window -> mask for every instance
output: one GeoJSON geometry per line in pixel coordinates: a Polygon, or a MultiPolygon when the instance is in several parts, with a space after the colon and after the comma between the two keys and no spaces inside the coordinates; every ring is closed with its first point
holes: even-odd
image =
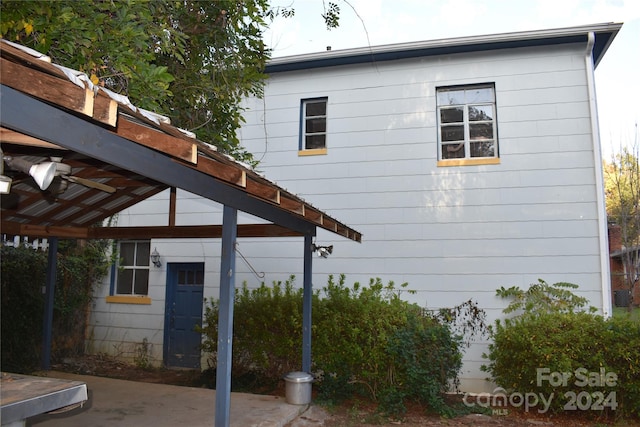
{"type": "Polygon", "coordinates": [[[439,160],[443,161],[458,160],[485,159],[479,163],[496,163],[491,161],[498,158],[496,119],[495,89],[493,84],[485,85],[446,87],[437,89],[437,103],[439,134],[439,160]]]}
{"type": "Polygon", "coordinates": [[[150,262],[150,241],[124,241],[119,243],[119,262],[117,272],[116,287],[116,295],[147,295],[148,291],[150,262]]]}
{"type": "Polygon", "coordinates": [[[302,100],[301,107],[301,132],[300,151],[311,151],[311,154],[321,154],[326,153],[327,110],[327,104],[328,98],[316,98],[312,99],[302,100]]]}

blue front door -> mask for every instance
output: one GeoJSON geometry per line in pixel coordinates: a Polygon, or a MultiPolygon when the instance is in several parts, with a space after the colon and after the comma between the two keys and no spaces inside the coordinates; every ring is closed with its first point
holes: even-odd
{"type": "Polygon", "coordinates": [[[204,263],[167,263],[167,292],[166,296],[164,357],[165,365],[171,367],[180,367],[200,369],[200,356],[201,334],[194,329],[202,324],[203,301],[204,263]]]}

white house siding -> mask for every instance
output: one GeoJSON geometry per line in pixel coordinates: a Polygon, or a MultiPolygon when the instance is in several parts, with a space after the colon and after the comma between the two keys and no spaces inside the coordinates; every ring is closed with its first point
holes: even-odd
{"type": "MultiPolygon", "coordinates": [[[[239,131],[242,142],[261,162],[259,168],[270,179],[364,234],[362,243],[355,243],[319,229],[317,243],[335,245],[331,257],[314,259],[314,287],[326,285],[328,275],[346,274],[348,284],[376,277],[399,284],[406,282],[417,293],[406,298],[428,308],[451,307],[473,298],[488,314],[490,322],[499,317],[506,303],[494,296],[497,287],[516,285],[524,288],[541,278],[549,282],[569,281],[580,285],[580,293],[602,310],[602,281],[598,209],[593,146],[583,44],[538,48],[526,48],[401,60],[272,74],[262,99],[247,99],[246,125],[239,131]],[[499,165],[437,167],[436,86],[495,82],[500,159],[499,165]],[[328,96],[328,153],[320,156],[298,156],[300,99],[328,96]]],[[[108,279],[97,292],[92,311],[88,345],[91,350],[133,359],[136,350],[146,337],[154,364],[162,362],[166,271],[167,262],[205,262],[205,298],[218,296],[220,239],[195,239],[153,240],[151,244],[162,256],[162,267],[150,269],[149,305],[105,303],[110,288],[108,279]]],[[[272,239],[239,239],[239,250],[251,267],[239,256],[236,261],[237,286],[245,282],[251,287],[296,275],[301,285],[303,238],[272,239]],[[250,269],[266,275],[258,278],[250,269]]],[[[178,190],[177,225],[220,224],[221,206],[178,190]]],[[[125,211],[118,216],[119,226],[167,225],[168,191],[125,211]]],[[[488,342],[479,341],[466,350],[461,388],[471,391],[492,390],[480,368],[488,342]]],[[[239,223],[261,222],[256,218],[240,214],[239,223]]]]}
{"type": "MultiPolygon", "coordinates": [[[[219,291],[221,240],[203,237],[195,239],[152,239],[151,250],[156,249],[161,255],[162,266],[158,268],[150,266],[149,295],[152,304],[146,305],[110,303],[105,301],[110,291],[111,275],[95,290],[87,336],[87,351],[91,353],[105,353],[133,362],[146,338],[149,360],[154,365],[161,365],[163,361],[164,327],[167,263],[203,262],[205,266],[204,298],[218,297],[219,291]]],[[[178,189],[176,209],[176,225],[216,225],[222,223],[222,209],[221,205],[178,189]]],[[[169,195],[168,190],[120,213],[115,220],[117,226],[160,226],[168,224],[169,195]]],[[[239,255],[236,261],[237,286],[241,286],[245,281],[252,286],[258,286],[262,279],[258,279],[239,255]]],[[[260,223],[264,221],[244,213],[238,213],[238,223],[260,223]]],[[[244,255],[246,238],[238,240],[238,250],[244,255]]],[[[302,270],[302,238],[298,238],[299,244],[298,259],[302,270]]],[[[202,367],[206,368],[209,355],[202,354],[202,367]]]]}
{"type": "MultiPolygon", "coordinates": [[[[525,48],[467,54],[459,54],[275,73],[270,76],[264,98],[247,100],[246,126],[240,132],[242,142],[261,162],[259,168],[271,179],[363,233],[362,244],[350,242],[320,231],[317,242],[335,245],[331,257],[314,261],[314,285],[321,288],[330,274],[346,273],[348,283],[367,282],[371,276],[408,284],[416,293],[405,297],[429,308],[451,307],[471,298],[487,311],[490,321],[500,317],[506,302],[495,297],[497,287],[516,285],[524,288],[541,278],[549,282],[567,281],[581,285],[579,293],[589,298],[592,304],[602,310],[602,281],[597,192],[591,125],[583,44],[538,48],[525,48]],[[437,167],[436,86],[495,83],[500,165],[437,167]],[[328,96],[327,155],[298,156],[300,99],[328,96]]],[[[245,256],[270,279],[302,274],[299,248],[264,240],[245,247],[245,256]]],[[[491,390],[480,368],[487,342],[475,343],[466,353],[462,378],[464,390],[491,390]]]]}
{"type": "MultiPolygon", "coordinates": [[[[95,293],[91,312],[87,343],[88,352],[97,353],[105,353],[133,361],[138,350],[146,338],[151,364],[158,365],[162,363],[163,357],[164,323],[166,288],[166,262],[205,262],[205,297],[212,296],[211,287],[216,286],[216,296],[219,279],[219,265],[220,245],[214,243],[217,239],[195,239],[152,240],[150,249],[156,248],[162,256],[162,264],[160,268],[150,267],[149,288],[148,295],[151,299],[151,305],[122,304],[105,302],[109,294],[111,277],[108,277],[95,293]]],[[[169,191],[165,191],[120,213],[116,219],[116,226],[159,226],[168,225],[169,191]]],[[[180,202],[176,204],[178,225],[218,224],[221,208],[214,203],[178,190],[180,202]]]]}

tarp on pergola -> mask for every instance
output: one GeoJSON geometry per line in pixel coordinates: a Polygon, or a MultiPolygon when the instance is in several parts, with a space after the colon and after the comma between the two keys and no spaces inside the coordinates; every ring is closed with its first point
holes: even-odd
{"type": "MultiPolygon", "coordinates": [[[[165,117],[135,107],[127,99],[93,84],[85,74],[52,63],[46,55],[0,39],[0,142],[4,156],[37,164],[55,159],[71,168],[66,178],[58,175],[50,187],[43,191],[28,174],[11,169],[4,163],[4,174],[12,178],[11,190],[1,199],[1,230],[2,234],[47,238],[55,242],[57,238],[89,239],[94,238],[126,239],[181,238],[222,238],[222,251],[220,289],[220,336],[218,344],[218,378],[216,398],[216,425],[228,425],[230,382],[231,340],[235,268],[234,247],[236,237],[267,237],[304,236],[304,280],[303,371],[310,369],[311,323],[311,266],[313,242],[317,227],[359,243],[362,237],[360,233],[262,176],[249,167],[217,151],[214,146],[198,140],[190,133],[172,126],[165,117]],[[99,222],[166,189],[172,189],[165,226],[141,227],[95,227],[99,222]],[[175,225],[176,187],[223,205],[223,224],[175,225]],[[258,224],[237,224],[237,211],[247,212],[268,222],[258,224]]],[[[49,292],[54,283],[48,283],[49,292]]]]}

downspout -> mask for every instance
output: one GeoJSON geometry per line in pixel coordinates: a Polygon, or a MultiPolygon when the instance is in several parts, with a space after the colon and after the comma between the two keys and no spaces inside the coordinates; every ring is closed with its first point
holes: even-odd
{"type": "Polygon", "coordinates": [[[609,258],[608,240],[607,219],[604,186],[604,180],[602,162],[601,143],[600,139],[594,77],[593,52],[593,48],[595,41],[595,36],[594,32],[589,32],[587,46],[585,53],[585,65],[591,122],[591,131],[593,147],[598,221],[600,254],[602,299],[602,312],[605,317],[610,316],[612,312],[610,267],[609,258]]]}

